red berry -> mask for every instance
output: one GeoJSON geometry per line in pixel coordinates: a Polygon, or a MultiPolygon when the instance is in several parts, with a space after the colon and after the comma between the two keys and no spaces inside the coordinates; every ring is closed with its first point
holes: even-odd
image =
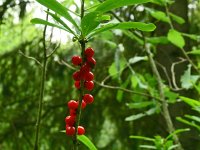
{"type": "Polygon", "coordinates": [[[78,107],[78,102],[73,100],[70,100],[68,103],[69,110],[70,109],[77,109],[78,107]]]}
{"type": "Polygon", "coordinates": [[[93,57],[89,57],[88,59],[87,57],[87,63],[88,63],[90,67],[94,67],[96,65],[96,61],[93,57]]]}
{"type": "Polygon", "coordinates": [[[90,81],[94,79],[94,74],[91,72],[87,72],[85,75],[85,79],[86,81],[90,81]]]}
{"type": "Polygon", "coordinates": [[[82,62],[82,58],[79,56],[73,56],[72,59],[72,63],[77,66],[81,64],[82,62]]]}
{"type": "Polygon", "coordinates": [[[70,126],[66,125],[66,134],[71,136],[72,135],[76,134],[75,133],[75,127],[70,126]]]}
{"type": "Polygon", "coordinates": [[[80,73],[81,75],[85,75],[86,73],[90,71],[90,65],[86,64],[84,64],[80,69],[80,73]]]}
{"type": "Polygon", "coordinates": [[[84,109],[86,107],[86,103],[83,99],[82,102],[81,108],[84,109]]]}
{"type": "Polygon", "coordinates": [[[92,81],[87,81],[84,83],[84,87],[88,90],[91,91],[94,87],[94,82],[92,81]]]}
{"type": "Polygon", "coordinates": [[[73,116],[67,116],[65,119],[65,121],[66,125],[73,126],[74,126],[75,122],[75,117],[73,116]]]}
{"type": "Polygon", "coordinates": [[[77,71],[73,73],[73,79],[76,81],[81,80],[81,78],[80,71],[77,71]]]}
{"type": "Polygon", "coordinates": [[[94,54],[94,50],[90,47],[88,48],[83,52],[85,53],[86,57],[92,57],[94,54]]]}
{"type": "Polygon", "coordinates": [[[80,81],[75,81],[75,83],[74,84],[77,89],[80,89],[80,81]]]}
{"type": "Polygon", "coordinates": [[[84,127],[80,126],[78,126],[78,135],[82,135],[86,132],[85,131],[84,127]]]}
{"type": "Polygon", "coordinates": [[[83,98],[83,99],[87,104],[91,104],[94,100],[93,96],[90,94],[85,94],[83,98]]]}
{"type": "Polygon", "coordinates": [[[70,116],[75,117],[76,117],[76,110],[74,109],[70,109],[70,116]]]}

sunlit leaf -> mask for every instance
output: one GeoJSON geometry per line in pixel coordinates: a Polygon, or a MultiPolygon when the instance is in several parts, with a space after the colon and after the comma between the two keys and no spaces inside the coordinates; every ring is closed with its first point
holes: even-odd
{"type": "Polygon", "coordinates": [[[193,83],[194,85],[200,77],[199,75],[191,75],[191,65],[188,65],[188,68],[181,77],[181,86],[186,89],[192,88],[193,87],[193,83]]]}
{"type": "Polygon", "coordinates": [[[180,48],[183,48],[185,44],[184,38],[182,37],[181,33],[173,29],[170,29],[167,36],[168,39],[171,43],[180,48]]]}
{"type": "Polygon", "coordinates": [[[45,20],[39,18],[35,18],[30,21],[30,22],[34,24],[39,24],[46,25],[58,28],[64,30],[68,32],[71,32],[69,31],[63,27],[55,24],[53,23],[51,23],[45,20]]]}
{"type": "Polygon", "coordinates": [[[158,37],[155,37],[147,38],[147,40],[149,43],[156,44],[168,44],[169,42],[170,41],[166,38],[168,37],[162,36],[158,37]]]}
{"type": "Polygon", "coordinates": [[[68,12],[67,9],[58,2],[55,0],[37,0],[39,3],[55,12],[56,13],[60,15],[66,19],[70,22],[78,29],[79,29],[79,27],[76,23],[75,21],[68,12]]]}
{"type": "Polygon", "coordinates": [[[78,135],[78,140],[81,142],[87,147],[91,150],[97,150],[97,148],[95,146],[88,137],[84,135],[80,135],[79,137],[78,135]]]}
{"type": "Polygon", "coordinates": [[[136,136],[130,135],[132,136],[128,136],[130,137],[128,138],[139,139],[147,141],[151,141],[154,142],[155,140],[155,139],[147,137],[141,136],[136,136]]]}
{"type": "Polygon", "coordinates": [[[52,16],[55,20],[56,21],[58,22],[65,27],[68,31],[74,35],[75,35],[75,32],[72,30],[70,29],[72,28],[68,27],[68,26],[65,22],[64,24],[64,20],[63,22],[59,17],[54,14],[50,12],[46,11],[46,13],[52,16]]]}
{"type": "Polygon", "coordinates": [[[193,50],[186,53],[188,54],[197,55],[200,55],[200,49],[195,49],[197,50],[193,50]]]}

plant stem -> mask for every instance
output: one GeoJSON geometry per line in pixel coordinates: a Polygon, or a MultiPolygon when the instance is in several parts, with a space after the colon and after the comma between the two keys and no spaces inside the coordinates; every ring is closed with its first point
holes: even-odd
{"type": "MultiPolygon", "coordinates": [[[[79,98],[79,103],[78,108],[76,113],[77,113],[75,128],[75,133],[73,143],[73,150],[78,150],[78,142],[77,138],[78,134],[78,127],[80,123],[81,115],[81,111],[82,101],[84,93],[84,82],[82,79],[80,82],[80,87],[81,85],[80,89],[79,98]]],[[[81,48],[81,56],[83,61],[81,65],[81,68],[85,62],[85,60],[84,51],[86,46],[86,42],[85,38],[82,33],[81,31],[80,41],[79,39],[79,41],[81,48]]],[[[86,1],[82,0],[81,1],[81,16],[80,14],[81,21],[84,16],[84,2],[86,1]]]]}
{"type": "MultiPolygon", "coordinates": [[[[174,132],[175,131],[174,126],[172,122],[168,108],[168,104],[165,98],[164,89],[164,85],[163,85],[161,77],[159,73],[155,62],[153,58],[153,55],[150,50],[150,46],[146,44],[146,41],[144,36],[143,34],[144,42],[144,48],[148,56],[149,60],[152,70],[153,73],[158,83],[158,89],[160,98],[162,102],[162,107],[163,115],[167,125],[168,131],[170,134],[174,132]]],[[[183,150],[183,149],[179,140],[178,136],[175,133],[173,136],[175,143],[179,145],[176,149],[179,150],[183,150]]]]}
{"type": "MultiPolygon", "coordinates": [[[[46,75],[47,63],[47,54],[45,40],[46,42],[45,38],[47,26],[46,24],[43,31],[43,59],[42,72],[42,76],[40,86],[40,91],[39,102],[38,113],[36,125],[35,140],[34,150],[38,150],[39,148],[39,136],[40,132],[41,118],[43,105],[43,101],[45,86],[46,75]]],[[[48,20],[48,13],[46,16],[46,20],[48,20]]]]}

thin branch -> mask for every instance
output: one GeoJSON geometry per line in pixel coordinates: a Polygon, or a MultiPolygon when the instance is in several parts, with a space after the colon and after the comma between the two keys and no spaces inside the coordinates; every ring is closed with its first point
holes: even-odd
{"type": "Polygon", "coordinates": [[[48,56],[47,54],[47,58],[51,57],[56,51],[60,46],[60,42],[51,52],[48,56]]]}
{"type": "Polygon", "coordinates": [[[120,90],[126,92],[135,94],[150,98],[157,99],[155,100],[161,101],[161,99],[157,97],[151,96],[151,95],[140,92],[138,92],[128,89],[115,86],[107,85],[101,83],[97,81],[95,81],[96,84],[102,87],[110,89],[120,90]]]}
{"type": "MultiPolygon", "coordinates": [[[[39,101],[38,112],[36,126],[35,137],[35,141],[34,150],[38,150],[39,148],[39,138],[40,130],[41,120],[43,105],[43,101],[45,86],[46,77],[47,61],[48,58],[47,57],[46,40],[46,35],[47,25],[45,25],[43,32],[43,60],[42,73],[41,77],[42,77],[41,81],[39,101]]],[[[48,13],[46,16],[46,21],[48,21],[48,13]]],[[[49,11],[48,9],[47,11],[49,11]]]]}
{"type": "Polygon", "coordinates": [[[33,57],[28,56],[24,54],[20,49],[18,53],[25,57],[25,58],[30,59],[34,61],[42,68],[42,65],[40,61],[33,57]]]}
{"type": "Polygon", "coordinates": [[[181,58],[180,57],[181,60],[172,64],[171,69],[172,78],[172,82],[176,90],[181,90],[184,88],[179,88],[176,83],[176,77],[174,67],[175,69],[175,65],[177,65],[186,61],[188,60],[181,58]]]}

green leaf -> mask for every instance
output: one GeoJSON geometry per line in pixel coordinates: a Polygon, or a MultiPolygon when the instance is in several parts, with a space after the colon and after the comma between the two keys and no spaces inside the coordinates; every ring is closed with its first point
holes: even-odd
{"type": "Polygon", "coordinates": [[[70,15],[65,7],[63,6],[55,0],[37,0],[39,3],[55,12],[56,13],[60,15],[66,19],[70,22],[78,29],[79,29],[79,27],[74,20],[70,15]]]}
{"type": "Polygon", "coordinates": [[[180,117],[177,117],[176,119],[181,122],[190,126],[194,127],[198,130],[200,131],[200,126],[199,126],[193,122],[188,121],[180,117]]]}
{"type": "Polygon", "coordinates": [[[54,20],[58,22],[65,27],[68,31],[74,35],[76,35],[74,31],[72,30],[70,30],[72,29],[68,27],[68,25],[63,22],[65,21],[63,21],[56,15],[50,12],[46,11],[46,13],[52,16],[54,20]]]}
{"type": "Polygon", "coordinates": [[[198,55],[200,55],[200,49],[195,49],[197,50],[193,50],[189,52],[187,52],[187,54],[198,55]]]}
{"type": "Polygon", "coordinates": [[[152,108],[147,111],[143,113],[135,114],[137,115],[132,115],[128,117],[125,118],[125,121],[132,121],[142,118],[142,117],[151,115],[155,113],[156,113],[156,108],[152,108]]]}
{"type": "Polygon", "coordinates": [[[157,148],[155,146],[151,145],[139,145],[139,147],[144,149],[144,148],[148,149],[152,149],[156,150],[157,148]]]}
{"type": "Polygon", "coordinates": [[[100,19],[99,19],[101,15],[100,16],[99,12],[93,12],[86,14],[83,18],[81,22],[81,27],[83,35],[86,36],[94,29],[100,24],[100,19]]]}
{"type": "Polygon", "coordinates": [[[147,38],[147,40],[149,43],[156,44],[168,44],[169,42],[170,41],[166,38],[168,37],[162,36],[158,37],[155,37],[147,38]]]}
{"type": "Polygon", "coordinates": [[[116,62],[112,63],[112,64],[109,68],[109,75],[111,76],[115,76],[121,73],[121,71],[123,71],[126,65],[126,62],[123,58],[121,61],[120,59],[119,66],[119,70],[118,70],[116,62]]]}
{"type": "Polygon", "coordinates": [[[180,24],[184,24],[185,22],[185,20],[183,18],[172,13],[169,13],[169,14],[173,20],[180,24]]]}
{"type": "Polygon", "coordinates": [[[189,89],[193,87],[193,83],[194,85],[200,77],[199,75],[191,75],[191,63],[190,65],[189,63],[188,68],[181,77],[181,86],[186,89],[189,89]]]}
{"type": "Polygon", "coordinates": [[[145,102],[140,102],[130,103],[126,104],[129,108],[130,109],[136,109],[145,108],[146,107],[154,104],[154,102],[150,101],[143,101],[145,102]]]}
{"type": "Polygon", "coordinates": [[[184,128],[186,129],[178,129],[173,132],[165,138],[166,141],[175,135],[179,134],[178,133],[190,131],[190,129],[188,128],[184,128]]]}
{"type": "Polygon", "coordinates": [[[78,138],[79,142],[80,141],[87,147],[91,150],[97,150],[97,148],[95,146],[87,136],[83,135],[79,135],[78,138]]]}
{"type": "Polygon", "coordinates": [[[200,106],[200,102],[196,100],[186,97],[180,96],[181,101],[182,100],[189,105],[193,107],[195,107],[200,106]]]}
{"type": "Polygon", "coordinates": [[[198,40],[200,36],[193,34],[182,33],[182,35],[196,41],[198,41],[198,40]]]}
{"type": "Polygon", "coordinates": [[[53,23],[51,23],[45,20],[39,18],[35,18],[30,21],[32,24],[39,24],[46,25],[58,28],[66,31],[69,32],[68,30],[61,26],[57,25],[53,23]]]}
{"type": "Polygon", "coordinates": [[[137,77],[133,75],[131,78],[131,84],[133,88],[137,88],[136,87],[138,84],[138,77],[137,77]]]}
{"type": "Polygon", "coordinates": [[[145,3],[150,2],[152,1],[150,0],[107,0],[105,1],[96,8],[96,11],[98,11],[102,13],[104,13],[117,8],[121,8],[120,7],[132,5],[145,3]]]}
{"type": "Polygon", "coordinates": [[[154,24],[150,23],[148,24],[140,22],[124,22],[120,23],[111,23],[96,29],[91,33],[90,37],[91,37],[102,32],[113,29],[139,29],[137,30],[145,31],[149,32],[155,30],[156,26],[154,24]]]}
{"type": "Polygon", "coordinates": [[[164,12],[160,11],[151,11],[150,13],[152,17],[153,17],[158,20],[169,23],[170,22],[169,18],[164,12]]]}
{"type": "Polygon", "coordinates": [[[167,36],[168,39],[171,43],[180,48],[183,48],[185,44],[184,38],[182,37],[181,33],[173,29],[170,29],[167,36]]]}
{"type": "Polygon", "coordinates": [[[155,140],[155,139],[147,137],[141,136],[135,136],[132,135],[128,137],[134,139],[139,139],[147,141],[151,141],[154,142],[155,140]]]}
{"type": "Polygon", "coordinates": [[[192,120],[200,123],[200,117],[191,115],[185,115],[185,117],[192,120]]]}
{"type": "Polygon", "coordinates": [[[146,56],[137,56],[130,58],[129,61],[130,64],[134,64],[141,61],[147,61],[148,59],[148,57],[146,56]]]}

